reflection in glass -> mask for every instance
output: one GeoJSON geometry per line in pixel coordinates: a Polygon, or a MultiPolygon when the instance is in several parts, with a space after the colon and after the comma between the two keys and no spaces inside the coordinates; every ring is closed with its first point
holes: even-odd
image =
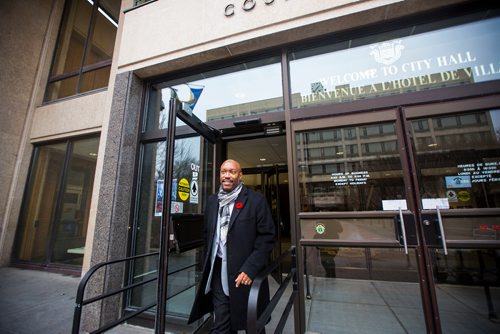
{"type": "Polygon", "coordinates": [[[405,199],[405,195],[398,149],[398,141],[393,122],[352,127],[307,131],[297,133],[296,137],[301,205],[301,211],[309,212],[314,211],[359,211],[382,210],[384,201],[405,199]]]}
{"type": "MultiPolygon", "coordinates": [[[[185,138],[177,138],[175,142],[173,178],[170,208],[172,214],[202,214],[203,205],[208,193],[213,190],[213,145],[209,143],[201,136],[194,136],[185,138]]],[[[135,255],[159,251],[159,240],[161,221],[165,211],[163,207],[166,195],[164,186],[165,174],[165,166],[167,155],[167,146],[165,141],[144,144],[143,149],[138,196],[137,217],[137,225],[135,229],[135,255]]],[[[194,297],[195,288],[201,269],[201,254],[204,247],[199,247],[185,251],[180,251],[171,247],[168,260],[167,315],[184,318],[188,316],[194,297]]],[[[156,276],[158,268],[158,257],[149,257],[144,259],[135,261],[133,269],[133,283],[144,281],[156,276]]],[[[133,290],[129,305],[140,307],[150,304],[156,300],[157,282],[155,281],[133,290]]],[[[172,240],[170,246],[174,244],[176,240],[172,240]]]]}
{"type": "Polygon", "coordinates": [[[184,102],[183,110],[192,109],[193,113],[204,122],[213,120],[228,119],[284,110],[283,106],[280,58],[274,57],[235,65],[194,75],[152,85],[149,99],[146,131],[166,127],[164,109],[168,109],[171,92],[170,87],[175,89],[180,100],[184,102]],[[190,97],[197,90],[202,90],[194,106],[190,97]]]}
{"type": "Polygon", "coordinates": [[[55,52],[54,61],[51,71],[51,76],[59,75],[77,70],[81,67],[85,42],[88,33],[92,12],[92,4],[86,0],[73,0],[68,2],[66,11],[64,15],[58,42],[55,52]]]}
{"type": "Polygon", "coordinates": [[[56,217],[54,241],[52,248],[52,254],[51,258],[52,262],[78,265],[82,265],[84,249],[86,239],[91,199],[99,140],[96,137],[82,140],[75,141],[73,145],[68,166],[65,176],[64,189],[60,211],[56,217]]]}
{"type": "Polygon", "coordinates": [[[442,199],[442,208],[448,209],[469,208],[500,208],[500,110],[486,110],[480,111],[411,120],[411,133],[420,184],[420,192],[424,205],[424,209],[435,209],[435,205],[431,207],[425,207],[426,203],[434,203],[429,199],[442,199]]]}
{"type": "Polygon", "coordinates": [[[436,293],[443,332],[448,333],[497,333],[500,329],[500,324],[494,316],[500,308],[500,272],[499,268],[500,256],[498,249],[450,249],[447,256],[440,250],[431,249],[429,253],[431,258],[434,278],[436,285],[436,293]]]}
{"type": "Polygon", "coordinates": [[[100,0],[94,24],[95,28],[94,28],[92,37],[88,40],[84,65],[89,65],[101,62],[112,58],[115,42],[116,32],[118,25],[118,20],[120,12],[120,1],[116,0],[106,1],[100,0]]]}
{"type": "Polygon", "coordinates": [[[497,42],[500,38],[500,17],[490,19],[449,27],[450,22],[434,22],[430,25],[419,25],[394,31],[305,50],[297,50],[290,53],[290,65],[292,100],[293,108],[342,102],[405,93],[500,79],[500,70],[498,66],[498,56],[500,48],[497,42]],[[436,24],[445,28],[428,32],[430,26],[435,29],[436,24]]]}
{"type": "Polygon", "coordinates": [[[20,223],[22,233],[18,235],[18,253],[17,258],[21,260],[40,262],[42,263],[47,261],[46,247],[51,235],[52,212],[55,208],[57,195],[60,184],[61,174],[63,171],[64,161],[66,153],[66,143],[38,146],[35,151],[35,159],[28,183],[27,194],[24,199],[23,206],[22,215],[20,223]]]}
{"type": "Polygon", "coordinates": [[[389,218],[374,218],[340,219],[334,219],[330,218],[326,219],[305,219],[301,220],[301,238],[306,239],[331,240],[371,241],[395,241],[395,227],[393,217],[389,218]]]}
{"type": "Polygon", "coordinates": [[[46,95],[48,100],[53,100],[62,98],[74,95],[77,91],[78,77],[76,76],[50,83],[47,86],[46,95]]]}
{"type": "Polygon", "coordinates": [[[121,0],[70,0],[66,5],[56,47],[45,98],[48,101],[57,99],[104,87],[108,84],[110,69],[110,65],[114,50],[118,19],[120,12],[121,0]]]}
{"type": "Polygon", "coordinates": [[[308,322],[308,331],[320,333],[373,333],[375,328],[384,333],[425,333],[425,325],[416,264],[416,255],[413,251],[407,256],[399,249],[332,247],[304,247],[304,252],[307,259],[305,262],[309,292],[313,301],[314,312],[310,312],[308,322]]]}
{"type": "Polygon", "coordinates": [[[82,265],[89,215],[99,138],[89,138],[70,142],[59,143],[39,146],[35,148],[34,158],[22,207],[19,228],[16,238],[16,259],[44,264],[52,263],[81,266],[82,265]]]}
{"type": "Polygon", "coordinates": [[[92,71],[84,73],[81,77],[79,92],[82,93],[101,88],[105,88],[107,86],[111,68],[111,66],[107,66],[102,68],[92,71]]]}

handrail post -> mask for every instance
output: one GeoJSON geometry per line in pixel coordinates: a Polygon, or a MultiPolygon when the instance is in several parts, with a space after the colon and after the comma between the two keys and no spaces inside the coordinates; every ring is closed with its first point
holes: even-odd
{"type": "MultiPolygon", "coordinates": [[[[309,276],[308,272],[307,261],[307,252],[306,247],[308,246],[303,246],[303,258],[304,258],[303,262],[304,268],[304,272],[306,279],[306,297],[307,299],[311,299],[310,288],[309,276]]],[[[295,253],[296,252],[292,253],[295,254],[295,253]]]]}

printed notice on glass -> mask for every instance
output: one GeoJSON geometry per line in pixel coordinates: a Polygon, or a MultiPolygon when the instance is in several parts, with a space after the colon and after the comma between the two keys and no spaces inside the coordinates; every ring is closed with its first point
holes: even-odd
{"type": "Polygon", "coordinates": [[[432,210],[436,209],[438,207],[441,209],[449,209],[449,205],[448,198],[425,198],[423,199],[422,200],[422,205],[423,209],[432,210]]]}
{"type": "Polygon", "coordinates": [[[336,186],[341,186],[362,185],[366,185],[367,181],[370,176],[368,171],[355,171],[357,172],[334,173],[331,174],[331,178],[335,185],[336,186]]]}
{"type": "Polygon", "coordinates": [[[396,199],[394,200],[382,200],[382,206],[384,211],[392,211],[407,210],[407,204],[406,200],[402,199],[396,199]]]}
{"type": "Polygon", "coordinates": [[[157,180],[156,189],[155,208],[155,217],[158,217],[162,215],[163,207],[164,186],[164,181],[162,180],[157,180]]]}
{"type": "Polygon", "coordinates": [[[492,162],[471,163],[461,164],[457,165],[459,172],[457,176],[462,177],[470,176],[470,183],[483,183],[500,182],[500,161],[490,161],[492,162]]]}

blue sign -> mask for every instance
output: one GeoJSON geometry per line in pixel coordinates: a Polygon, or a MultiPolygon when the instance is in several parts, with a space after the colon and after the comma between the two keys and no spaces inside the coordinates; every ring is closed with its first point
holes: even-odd
{"type": "Polygon", "coordinates": [[[445,176],[446,188],[469,188],[472,186],[471,183],[471,177],[468,175],[459,175],[455,176],[445,176]]]}

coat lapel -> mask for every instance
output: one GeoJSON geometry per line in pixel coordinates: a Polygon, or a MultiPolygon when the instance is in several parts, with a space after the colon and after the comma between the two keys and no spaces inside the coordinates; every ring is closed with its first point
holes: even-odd
{"type": "Polygon", "coordinates": [[[228,229],[229,230],[231,229],[235,221],[240,213],[245,207],[246,203],[248,199],[248,189],[245,187],[243,187],[235,202],[233,210],[231,216],[228,229]]]}
{"type": "Polygon", "coordinates": [[[217,198],[216,195],[213,199],[213,204],[209,206],[209,207],[213,208],[211,212],[207,212],[208,216],[208,221],[209,231],[208,229],[209,234],[209,238],[208,242],[211,244],[215,235],[216,227],[217,229],[218,211],[219,207],[217,198]]]}

